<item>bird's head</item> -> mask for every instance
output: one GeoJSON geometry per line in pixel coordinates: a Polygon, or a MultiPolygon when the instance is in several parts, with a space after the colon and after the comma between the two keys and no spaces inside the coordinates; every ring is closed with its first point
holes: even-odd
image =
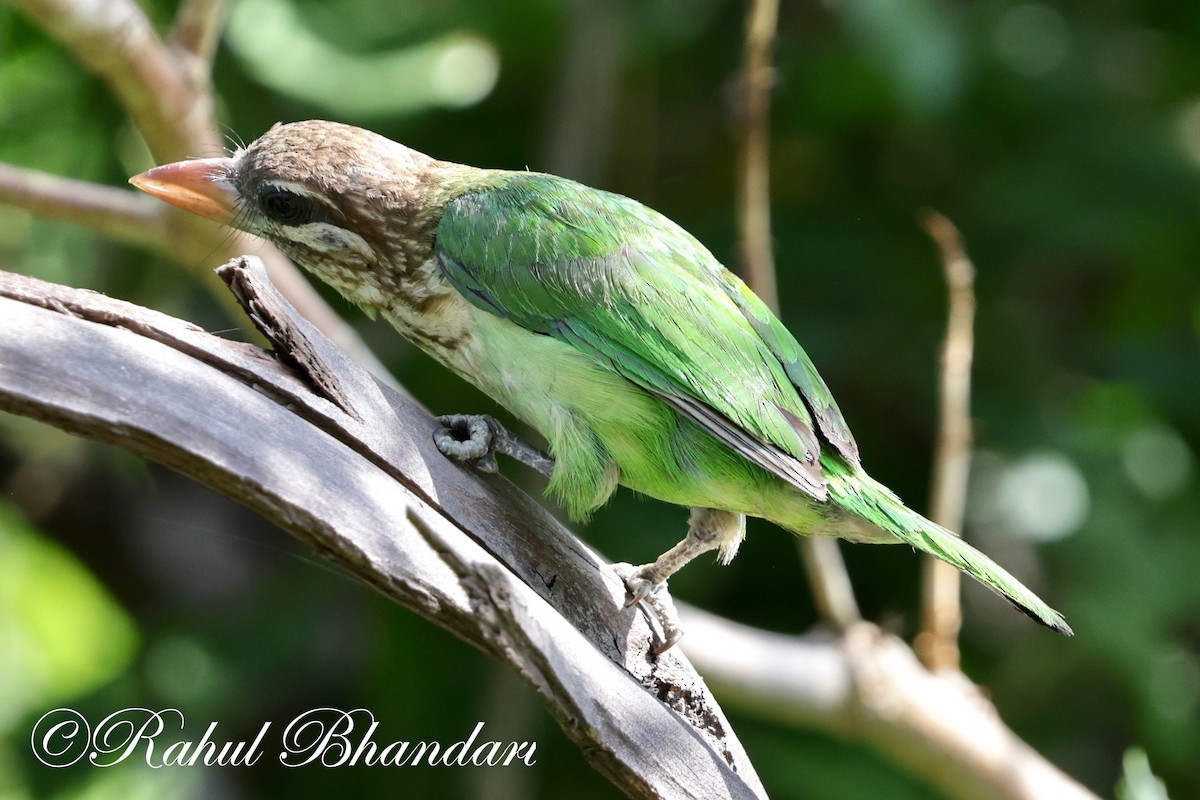
{"type": "Polygon", "coordinates": [[[135,186],[180,208],[266,238],[296,261],[361,305],[385,305],[388,289],[404,273],[423,262],[429,254],[447,183],[446,178],[462,167],[431,158],[377,134],[351,126],[321,120],[276,125],[257,140],[227,157],[189,160],[156,167],[130,179],[135,186]]]}

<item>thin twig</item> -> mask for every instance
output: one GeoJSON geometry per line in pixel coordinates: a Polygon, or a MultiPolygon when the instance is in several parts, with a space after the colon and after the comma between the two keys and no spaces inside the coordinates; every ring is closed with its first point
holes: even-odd
{"type": "Polygon", "coordinates": [[[117,239],[142,246],[164,249],[168,246],[161,223],[164,212],[162,204],[133,192],[0,163],[0,203],[24,210],[37,217],[75,223],[117,239]]]}
{"type": "Polygon", "coordinates": [[[203,75],[208,76],[208,67],[212,62],[219,42],[227,6],[227,0],[185,0],[180,6],[172,29],[171,41],[179,49],[194,56],[198,66],[203,68],[203,75]]]}
{"type": "MultiPolygon", "coordinates": [[[[769,125],[770,95],[773,83],[772,54],[778,15],[778,0],[753,0],[748,12],[741,91],[741,117],[739,128],[737,210],[741,265],[748,284],[773,310],[779,309],[771,231],[769,176],[769,125]]],[[[860,616],[850,580],[836,540],[822,537],[802,537],[798,544],[818,610],[823,617],[844,628],[859,620],[860,616]]]]}
{"type": "Polygon", "coordinates": [[[179,61],[158,35],[143,11],[133,0],[107,0],[103,4],[81,0],[14,0],[15,4],[71,51],[93,73],[105,81],[134,121],[154,156],[160,163],[217,152],[221,142],[211,124],[213,103],[211,92],[198,91],[194,80],[182,69],[179,61]]]}
{"type": "Polygon", "coordinates": [[[845,629],[862,619],[853,591],[853,587],[836,539],[828,537],[805,536],[799,539],[797,544],[818,611],[823,618],[828,620],[841,629],[845,629]]]}
{"type": "MultiPolygon", "coordinates": [[[[71,51],[87,68],[106,82],[128,113],[159,163],[190,157],[212,155],[222,150],[213,114],[213,94],[208,75],[209,63],[199,57],[217,44],[224,0],[190,0],[184,3],[176,29],[180,47],[172,49],[163,42],[140,7],[131,0],[107,0],[102,4],[81,0],[14,0],[15,5],[71,51]]],[[[340,318],[282,254],[270,245],[239,233],[234,234],[197,216],[168,207],[145,219],[146,231],[119,231],[121,238],[153,244],[183,266],[195,269],[213,287],[211,265],[251,249],[266,263],[274,281],[302,313],[368,369],[395,385],[394,381],[350,325],[340,318]]],[[[108,233],[104,225],[118,223],[101,215],[70,219],[108,233]]],[[[61,219],[70,218],[62,206],[46,208],[49,216],[61,219]]],[[[218,296],[226,303],[227,292],[218,296]]],[[[25,207],[19,199],[12,204],[25,207]]]]}
{"type": "MultiPolygon", "coordinates": [[[[939,249],[948,290],[947,328],[941,356],[938,434],[935,453],[931,510],[932,519],[950,530],[961,531],[963,525],[972,436],[970,414],[970,377],[974,343],[973,326],[976,302],[973,287],[975,270],[962,245],[960,233],[950,220],[937,212],[929,211],[923,216],[922,224],[939,249]]],[[[923,566],[922,630],[915,642],[915,648],[922,661],[932,670],[957,670],[959,666],[958,634],[961,624],[960,586],[961,578],[958,569],[926,555],[923,566]]]]}
{"type": "Polygon", "coordinates": [[[778,15],[778,0],[753,0],[748,10],[739,111],[742,115],[739,128],[737,201],[737,216],[741,264],[748,283],[770,308],[779,309],[771,232],[769,179],[770,97],[774,79],[771,63],[778,15]]]}

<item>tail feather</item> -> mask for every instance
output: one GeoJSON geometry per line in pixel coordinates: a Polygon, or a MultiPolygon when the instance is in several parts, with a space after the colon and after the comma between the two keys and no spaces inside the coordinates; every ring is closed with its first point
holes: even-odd
{"type": "Polygon", "coordinates": [[[909,509],[887,488],[860,472],[832,479],[829,485],[831,496],[837,504],[868,520],[873,524],[904,542],[963,571],[1002,596],[1035,621],[1066,635],[1073,635],[1073,631],[1062,616],[1044,602],[1012,575],[954,533],[909,509]]]}

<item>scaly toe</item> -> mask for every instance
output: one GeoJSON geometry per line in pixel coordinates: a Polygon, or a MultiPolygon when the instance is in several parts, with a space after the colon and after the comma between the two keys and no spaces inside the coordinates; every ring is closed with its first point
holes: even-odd
{"type": "Polygon", "coordinates": [[[482,462],[478,464],[484,471],[495,471],[494,457],[491,461],[491,470],[485,462],[491,453],[492,431],[485,416],[455,414],[436,417],[437,421],[445,427],[433,433],[433,438],[435,445],[441,453],[449,458],[462,462],[482,462]]]}
{"type": "Polygon", "coordinates": [[[668,591],[666,581],[656,583],[646,574],[651,572],[652,564],[638,567],[625,563],[613,564],[613,569],[622,580],[630,597],[625,604],[626,608],[640,604],[651,623],[651,628],[655,630],[655,642],[650,651],[652,655],[659,656],[677,643],[683,634],[674,603],[668,591]]]}
{"type": "Polygon", "coordinates": [[[655,586],[645,575],[645,567],[638,567],[625,563],[613,564],[613,569],[622,580],[629,595],[625,604],[625,608],[629,608],[647,599],[655,590],[655,586]]]}

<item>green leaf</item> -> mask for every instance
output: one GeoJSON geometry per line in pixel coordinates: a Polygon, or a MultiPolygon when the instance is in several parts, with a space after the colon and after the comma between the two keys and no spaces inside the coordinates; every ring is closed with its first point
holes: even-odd
{"type": "Polygon", "coordinates": [[[13,507],[0,502],[0,731],[9,728],[22,716],[79,695],[109,681],[126,669],[138,647],[138,635],[132,622],[107,591],[74,556],[58,545],[46,539],[21,519],[13,507]]]}
{"type": "Polygon", "coordinates": [[[1165,785],[1151,771],[1148,758],[1144,750],[1135,746],[1126,751],[1123,760],[1123,774],[1116,787],[1116,796],[1118,800],[1169,800],[1165,785]]]}

